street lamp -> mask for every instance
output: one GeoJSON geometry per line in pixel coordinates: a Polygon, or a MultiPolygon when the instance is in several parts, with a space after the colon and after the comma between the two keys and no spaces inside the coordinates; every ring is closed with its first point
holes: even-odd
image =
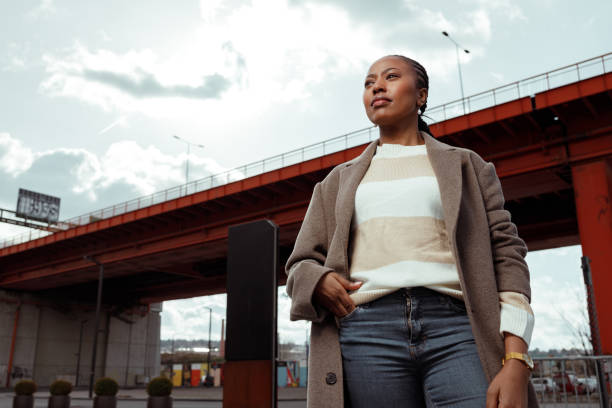
{"type": "Polygon", "coordinates": [[[187,144],[187,149],[186,170],[186,183],[188,183],[189,162],[190,148],[191,144],[204,149],[204,145],[193,143],[190,142],[176,135],[173,135],[173,137],[187,144]]]}
{"type": "MultiPolygon", "coordinates": [[[[442,34],[447,37],[455,44],[456,48],[457,61],[459,74],[461,93],[462,97],[463,109],[464,114],[466,113],[465,109],[465,105],[463,88],[461,72],[459,60],[459,47],[460,47],[458,43],[450,37],[450,36],[446,31],[442,31],[442,34]]],[[[466,48],[461,47],[465,53],[469,53],[469,50],[465,49],[466,48]]]]}
{"type": "MultiPolygon", "coordinates": [[[[210,367],[211,347],[211,330],[212,312],[212,308],[210,307],[204,306],[204,308],[209,309],[209,326],[208,343],[208,347],[207,368],[207,378],[210,374],[210,367]]],[[[205,383],[206,385],[206,381],[208,378],[205,379],[205,383]]]]}

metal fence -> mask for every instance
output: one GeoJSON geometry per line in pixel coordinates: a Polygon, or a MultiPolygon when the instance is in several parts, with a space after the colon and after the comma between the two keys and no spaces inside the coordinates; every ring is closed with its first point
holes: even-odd
{"type": "MultiPolygon", "coordinates": [[[[370,142],[379,136],[374,125],[288,152],[207,177],[85,214],[60,222],[56,226],[63,230],[97,221],[212,188],[319,157],[370,142]]],[[[609,72],[612,68],[612,52],[576,63],[476,94],[428,109],[424,118],[428,124],[432,124],[523,97],[609,72]]],[[[24,233],[0,242],[0,248],[11,246],[51,234],[43,229],[24,233]]]]}
{"type": "Polygon", "coordinates": [[[593,407],[610,408],[610,373],[612,373],[612,356],[606,355],[604,356],[573,356],[551,357],[539,357],[533,358],[535,366],[531,379],[541,407],[593,407]]]}

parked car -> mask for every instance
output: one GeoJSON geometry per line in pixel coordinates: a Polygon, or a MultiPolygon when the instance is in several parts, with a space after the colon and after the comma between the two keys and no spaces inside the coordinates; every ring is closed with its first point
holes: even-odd
{"type": "Polygon", "coordinates": [[[588,389],[589,394],[597,391],[597,381],[596,377],[580,377],[582,378],[577,378],[578,383],[581,385],[578,391],[582,394],[586,394],[588,389]]]}
{"type": "Polygon", "coordinates": [[[531,382],[532,382],[535,391],[539,393],[543,392],[546,393],[552,393],[555,386],[555,384],[553,379],[549,377],[539,377],[537,378],[532,378],[531,382]]]}
{"type": "Polygon", "coordinates": [[[579,384],[578,385],[577,377],[573,374],[566,374],[562,375],[562,373],[557,373],[552,377],[555,383],[559,392],[563,392],[565,387],[565,392],[574,394],[572,393],[578,392],[577,388],[579,384]]]}

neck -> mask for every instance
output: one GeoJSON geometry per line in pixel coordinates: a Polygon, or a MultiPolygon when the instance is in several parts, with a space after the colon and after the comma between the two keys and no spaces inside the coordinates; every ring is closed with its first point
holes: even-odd
{"type": "Polygon", "coordinates": [[[409,123],[402,123],[390,125],[383,125],[379,126],[380,144],[388,143],[392,144],[411,145],[422,145],[426,143],[420,133],[416,120],[414,120],[409,123]]]}

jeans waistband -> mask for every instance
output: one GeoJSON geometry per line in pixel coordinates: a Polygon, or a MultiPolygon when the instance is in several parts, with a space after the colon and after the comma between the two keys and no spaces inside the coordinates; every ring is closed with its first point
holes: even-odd
{"type": "Polygon", "coordinates": [[[440,296],[440,292],[433,290],[423,286],[419,286],[415,287],[411,287],[403,288],[399,291],[398,292],[403,294],[410,295],[415,295],[421,297],[434,297],[440,296]]]}
{"type": "Polygon", "coordinates": [[[444,295],[441,293],[432,289],[422,286],[415,287],[407,287],[399,289],[376,300],[380,301],[384,301],[385,298],[389,299],[394,298],[405,298],[410,296],[415,297],[423,299],[430,299],[443,297],[444,295]]]}

